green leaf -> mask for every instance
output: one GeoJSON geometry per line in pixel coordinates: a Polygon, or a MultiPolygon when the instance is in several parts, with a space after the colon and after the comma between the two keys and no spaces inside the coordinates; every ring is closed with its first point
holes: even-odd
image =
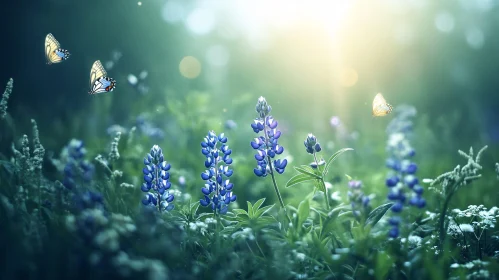
{"type": "Polygon", "coordinates": [[[310,210],[309,201],[307,200],[305,200],[301,202],[298,207],[298,228],[300,228],[304,221],[308,218],[310,210]]]}
{"type": "Polygon", "coordinates": [[[271,209],[275,204],[271,205],[269,205],[261,208],[256,211],[254,215],[255,218],[259,218],[271,209]]]}
{"type": "Polygon", "coordinates": [[[237,215],[244,215],[249,216],[248,213],[249,212],[244,211],[246,210],[240,209],[234,209],[233,212],[237,215]]]}
{"type": "Polygon", "coordinates": [[[385,215],[386,211],[392,207],[393,203],[392,202],[388,202],[390,203],[383,204],[377,207],[370,212],[367,219],[365,223],[365,225],[369,225],[372,227],[378,223],[381,218],[385,215]]]}
{"type": "Polygon", "coordinates": [[[327,173],[329,168],[332,163],[338,156],[347,151],[354,150],[351,148],[345,148],[340,150],[335,153],[327,160],[326,165],[323,172],[322,176],[323,176],[324,178],[327,173]]]}
{"type": "Polygon", "coordinates": [[[251,219],[253,216],[253,207],[250,201],[247,201],[248,210],[247,213],[248,211],[248,215],[251,219]]]}
{"type": "Polygon", "coordinates": [[[394,261],[386,252],[381,252],[377,253],[376,260],[376,264],[375,275],[376,279],[387,279],[387,277],[394,261]]]}
{"type": "Polygon", "coordinates": [[[263,216],[265,217],[261,217],[257,220],[258,224],[265,225],[263,226],[269,225],[276,222],[276,219],[274,217],[270,216],[263,216]]]}
{"type": "Polygon", "coordinates": [[[206,218],[210,217],[211,218],[214,216],[213,213],[203,213],[199,214],[197,219],[200,220],[202,220],[200,219],[204,217],[206,218]]]}
{"type": "Polygon", "coordinates": [[[321,177],[315,173],[314,169],[310,168],[312,167],[304,166],[300,166],[302,167],[294,167],[297,171],[303,174],[306,174],[317,179],[321,179],[321,177]]]}
{"type": "Polygon", "coordinates": [[[192,203],[190,206],[190,214],[194,217],[196,214],[200,205],[200,203],[198,202],[194,202],[196,203],[192,203]]]}
{"type": "Polygon", "coordinates": [[[253,206],[253,212],[254,212],[262,205],[265,200],[265,198],[262,198],[256,202],[255,203],[253,206]]]}
{"type": "Polygon", "coordinates": [[[306,174],[299,174],[294,176],[287,182],[285,187],[288,188],[294,185],[308,181],[314,179],[314,177],[312,177],[306,174]]]}

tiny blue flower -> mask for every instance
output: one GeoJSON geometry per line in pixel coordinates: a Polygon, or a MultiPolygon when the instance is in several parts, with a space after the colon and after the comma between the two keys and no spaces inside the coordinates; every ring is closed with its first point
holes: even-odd
{"type": "Polygon", "coordinates": [[[408,174],[415,174],[417,170],[417,165],[415,163],[411,162],[409,165],[405,166],[405,167],[402,171],[408,174]]]}
{"type": "Polygon", "coordinates": [[[413,175],[408,175],[404,177],[404,178],[405,185],[406,183],[408,187],[411,188],[419,182],[418,178],[413,175]]]}
{"type": "Polygon", "coordinates": [[[389,237],[393,238],[397,238],[399,235],[399,228],[396,226],[392,227],[389,231],[388,236],[389,234],[389,237]]]}
{"type": "Polygon", "coordinates": [[[397,213],[401,212],[403,208],[403,204],[400,202],[396,202],[391,208],[392,211],[396,213],[397,213]]]}
{"type": "Polygon", "coordinates": [[[400,224],[401,220],[401,218],[397,216],[393,217],[391,217],[388,221],[389,224],[393,226],[398,226],[400,224]]]}
{"type": "Polygon", "coordinates": [[[392,176],[386,179],[386,185],[389,187],[393,187],[397,185],[399,181],[399,177],[397,176],[392,176]]]}
{"type": "Polygon", "coordinates": [[[283,160],[279,159],[275,161],[274,160],[274,164],[276,171],[280,174],[282,174],[284,171],[287,164],[287,160],[285,159],[283,160]]]}

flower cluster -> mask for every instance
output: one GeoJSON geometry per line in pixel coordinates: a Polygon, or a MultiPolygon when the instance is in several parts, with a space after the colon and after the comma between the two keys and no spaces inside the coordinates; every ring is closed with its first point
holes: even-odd
{"type": "MultiPolygon", "coordinates": [[[[259,97],[256,107],[256,110],[259,115],[251,125],[252,128],[255,133],[265,132],[262,135],[256,138],[251,142],[251,146],[257,151],[255,158],[257,162],[257,166],[254,170],[255,175],[262,177],[267,176],[268,172],[272,172],[272,164],[271,160],[283,153],[284,148],[278,144],[278,140],[282,133],[277,128],[278,123],[270,114],[272,108],[267,103],[264,97],[259,97]]],[[[278,159],[273,161],[275,171],[280,174],[284,172],[287,165],[287,159],[278,159]]]]}
{"type": "Polygon", "coordinates": [[[70,189],[74,189],[78,180],[80,180],[84,183],[89,183],[92,179],[94,174],[95,168],[92,164],[85,159],[86,152],[83,141],[75,139],[72,139],[68,145],[64,149],[63,153],[67,161],[64,167],[64,175],[63,184],[66,188],[70,189]]]}
{"type": "Polygon", "coordinates": [[[426,206],[426,200],[422,197],[423,189],[419,184],[419,180],[415,175],[418,166],[411,160],[415,155],[415,151],[411,145],[409,139],[413,124],[410,118],[415,116],[416,112],[415,108],[410,106],[401,106],[396,109],[396,116],[389,124],[387,128],[387,132],[389,136],[387,147],[387,151],[389,154],[386,164],[391,170],[386,180],[386,185],[390,190],[387,198],[395,203],[390,210],[395,214],[390,218],[389,223],[392,227],[389,232],[390,237],[395,238],[399,236],[399,228],[400,220],[399,213],[402,211],[407,200],[410,205],[422,208],[426,206]]]}
{"type": "Polygon", "coordinates": [[[142,201],[143,204],[147,206],[153,206],[157,207],[159,211],[171,211],[175,206],[171,203],[174,199],[174,195],[168,191],[172,185],[169,181],[170,176],[169,172],[171,165],[164,160],[162,150],[158,145],[154,145],[151,149],[149,154],[144,159],[145,168],[143,168],[144,180],[145,181],[142,185],[141,190],[147,193],[142,201]]]}
{"type": "Polygon", "coordinates": [[[0,119],[4,119],[6,117],[7,113],[7,103],[11,93],[12,93],[13,87],[13,80],[14,79],[10,78],[7,84],[4,92],[0,101],[0,119]]]}
{"type": "Polygon", "coordinates": [[[363,213],[368,213],[367,209],[369,206],[370,201],[370,197],[365,195],[361,189],[362,187],[362,182],[359,180],[353,180],[351,179],[348,183],[349,190],[347,194],[348,196],[349,201],[350,201],[353,213],[356,217],[360,216],[363,213]]]}
{"type": "Polygon", "coordinates": [[[322,150],[319,142],[318,142],[316,137],[312,134],[308,134],[308,135],[305,141],[304,140],[304,144],[306,148],[307,153],[312,154],[314,154],[321,151],[322,150]]]}
{"type": "Polygon", "coordinates": [[[233,174],[233,170],[228,167],[234,161],[230,157],[232,150],[230,150],[227,144],[227,137],[225,137],[223,133],[218,136],[211,130],[201,143],[201,153],[206,156],[205,164],[206,170],[201,174],[201,178],[206,181],[205,185],[201,190],[204,195],[204,198],[200,200],[200,204],[205,207],[211,204],[212,208],[215,213],[226,214],[228,210],[228,205],[236,200],[236,195],[232,193],[233,185],[228,178],[233,174]],[[218,148],[218,144],[222,145],[218,148]]]}

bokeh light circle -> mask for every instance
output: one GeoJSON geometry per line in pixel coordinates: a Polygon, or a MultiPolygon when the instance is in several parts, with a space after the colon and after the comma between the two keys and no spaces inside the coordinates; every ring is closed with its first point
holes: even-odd
{"type": "Polygon", "coordinates": [[[193,79],[197,77],[198,77],[201,72],[201,64],[198,59],[192,56],[186,56],[180,61],[179,66],[179,70],[181,75],[189,79],[193,79]]]}
{"type": "Polygon", "coordinates": [[[349,87],[353,86],[357,83],[358,79],[358,73],[352,68],[343,68],[340,74],[340,84],[345,87],[349,87]]]}

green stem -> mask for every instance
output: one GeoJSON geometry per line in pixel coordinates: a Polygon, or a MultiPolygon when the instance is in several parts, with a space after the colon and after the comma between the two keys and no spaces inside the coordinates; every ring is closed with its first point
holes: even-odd
{"type": "Polygon", "coordinates": [[[458,185],[462,182],[463,178],[459,178],[453,185],[450,189],[450,191],[445,200],[443,206],[442,210],[440,214],[439,223],[439,240],[440,250],[443,250],[444,243],[446,235],[445,224],[445,219],[447,211],[450,201],[456,190],[458,185]]]}
{"type": "MultiPolygon", "coordinates": [[[[321,177],[321,182],[324,189],[324,193],[327,209],[328,210],[330,210],[330,205],[329,198],[327,193],[327,189],[325,183],[324,178],[321,177]]],[[[316,156],[316,153],[315,150],[313,154],[315,162],[317,166],[318,169],[319,167],[319,163],[316,156]]]]}
{"type": "MultiPolygon", "coordinates": [[[[267,158],[270,169],[270,173],[273,183],[276,194],[280,203],[282,209],[284,209],[285,214],[289,222],[291,223],[291,220],[287,214],[287,210],[286,209],[281,195],[277,185],[273,171],[272,160],[270,156],[268,154],[268,150],[269,146],[267,128],[262,131],[264,132],[266,152],[267,152],[267,158]]],[[[265,125],[265,121],[264,119],[264,123],[265,125]]]]}
{"type": "Polygon", "coordinates": [[[274,187],[276,193],[282,209],[284,209],[285,216],[286,216],[290,224],[291,223],[292,223],[291,219],[289,217],[281,195],[279,190],[274,176],[273,169],[271,161],[271,157],[267,156],[269,163],[270,168],[270,172],[274,187]]]}
{"type": "Polygon", "coordinates": [[[277,185],[273,171],[273,168],[272,164],[271,159],[268,155],[267,158],[269,162],[270,169],[270,173],[272,180],[277,196],[280,203],[281,207],[285,209],[285,206],[281,195],[277,185]]]}
{"type": "Polygon", "coordinates": [[[263,257],[263,258],[267,258],[266,257],[261,247],[260,246],[258,241],[256,237],[255,238],[255,242],[259,250],[263,257]]]}

